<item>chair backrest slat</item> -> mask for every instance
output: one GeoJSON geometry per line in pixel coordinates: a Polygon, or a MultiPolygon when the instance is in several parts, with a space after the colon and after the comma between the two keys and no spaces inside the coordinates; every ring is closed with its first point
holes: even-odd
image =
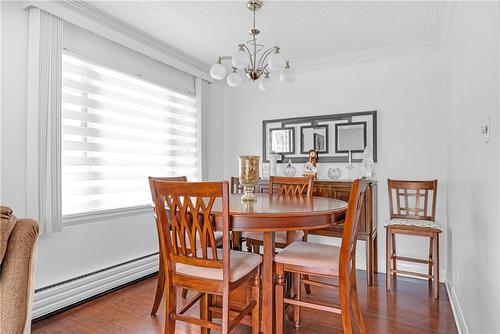
{"type": "Polygon", "coordinates": [[[398,218],[403,219],[426,220],[435,220],[435,208],[437,193],[437,180],[425,181],[415,181],[393,180],[388,179],[389,206],[391,219],[398,218]],[[394,199],[396,203],[396,207],[393,207],[394,199]],[[405,205],[401,207],[401,199],[405,205]]]}
{"type": "Polygon", "coordinates": [[[286,195],[293,195],[312,196],[312,191],[313,181],[314,181],[312,177],[287,177],[271,176],[269,182],[269,195],[272,196],[273,194],[286,195]]]}
{"type": "Polygon", "coordinates": [[[223,223],[222,231],[224,235],[223,247],[229,247],[228,241],[229,227],[229,182],[177,182],[158,180],[150,177],[150,186],[155,203],[155,207],[160,232],[162,249],[168,261],[211,268],[224,268],[226,259],[221,259],[217,252],[217,246],[214,234],[215,227],[213,221],[212,208],[217,198],[223,201],[222,219],[223,223]],[[164,233],[170,229],[171,233],[164,233]]]}

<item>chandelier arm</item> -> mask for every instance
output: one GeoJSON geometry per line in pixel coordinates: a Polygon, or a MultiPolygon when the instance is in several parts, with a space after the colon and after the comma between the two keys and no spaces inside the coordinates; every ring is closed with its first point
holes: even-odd
{"type": "Polygon", "coordinates": [[[232,59],[232,56],[221,56],[220,58],[219,56],[219,61],[221,61],[221,62],[225,60],[229,60],[232,59]]]}
{"type": "Polygon", "coordinates": [[[250,64],[253,70],[255,67],[255,65],[253,61],[251,52],[248,47],[244,44],[241,44],[241,46],[245,49],[249,56],[250,60],[250,64]]]}
{"type": "Polygon", "coordinates": [[[276,46],[264,51],[264,52],[259,59],[258,66],[258,68],[262,67],[264,63],[265,63],[267,59],[273,51],[278,51],[279,49],[280,48],[276,46]]]}
{"type": "Polygon", "coordinates": [[[270,72],[267,67],[268,67],[268,64],[266,64],[262,69],[263,73],[269,75],[270,73],[270,72]]]}

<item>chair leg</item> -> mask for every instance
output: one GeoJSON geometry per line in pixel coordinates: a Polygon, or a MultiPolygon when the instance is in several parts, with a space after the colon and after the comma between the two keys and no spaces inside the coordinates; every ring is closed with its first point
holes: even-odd
{"type": "MultiPolygon", "coordinates": [[[[304,284],[305,291],[307,295],[311,295],[311,286],[308,284],[304,284]]],[[[308,241],[308,231],[302,231],[304,232],[303,241],[306,242],[308,241]]],[[[309,275],[303,275],[304,279],[309,280],[309,275]]],[[[288,240],[287,241],[288,243],[288,240]]]]}
{"type": "MultiPolygon", "coordinates": [[[[292,279],[294,287],[294,292],[297,300],[301,301],[301,285],[300,274],[293,273],[292,279]]],[[[294,322],[295,328],[299,328],[300,324],[301,307],[297,305],[293,305],[294,315],[294,322]]]]}
{"type": "Polygon", "coordinates": [[[187,298],[188,290],[189,289],[183,288],[182,291],[181,296],[184,300],[185,299],[187,298]]]}
{"type": "MultiPolygon", "coordinates": [[[[311,295],[312,291],[311,290],[311,286],[308,284],[304,284],[305,291],[307,295],[311,295]]],[[[303,278],[306,280],[309,280],[309,275],[305,274],[304,276],[303,274],[303,278]]]]}
{"type": "Polygon", "coordinates": [[[387,291],[390,291],[391,285],[391,239],[391,233],[389,229],[390,228],[386,228],[386,287],[387,291]]]}
{"type": "Polygon", "coordinates": [[[222,326],[221,331],[222,334],[228,334],[229,332],[229,327],[230,323],[229,312],[230,309],[229,304],[229,291],[224,291],[223,295],[222,296],[222,317],[221,322],[222,326]]]}
{"type": "Polygon", "coordinates": [[[154,316],[156,315],[161,302],[164,290],[165,284],[165,275],[163,267],[163,262],[160,257],[159,266],[159,270],[158,274],[156,291],[154,301],[151,312],[151,315],[154,316]]]}
{"type": "MultiPolygon", "coordinates": [[[[201,298],[200,301],[200,319],[205,320],[209,320],[209,301],[208,294],[204,293],[201,298]]],[[[207,334],[211,333],[209,328],[201,327],[201,334],[207,334]]]]}
{"type": "Polygon", "coordinates": [[[439,235],[436,233],[434,237],[433,236],[434,242],[434,249],[433,253],[434,261],[433,265],[434,269],[434,281],[433,292],[434,298],[435,300],[439,299],[439,235]]]}
{"type": "Polygon", "coordinates": [[[374,274],[378,273],[378,240],[377,233],[375,233],[375,235],[373,237],[373,264],[373,270],[374,274]]]}
{"type": "Polygon", "coordinates": [[[275,306],[276,324],[276,334],[282,334],[284,330],[283,328],[284,326],[284,282],[285,280],[283,266],[282,264],[276,264],[277,282],[275,288],[275,294],[276,302],[275,306]]]}
{"type": "Polygon", "coordinates": [[[370,286],[373,284],[373,270],[372,266],[373,262],[372,261],[372,255],[373,257],[372,250],[373,248],[371,235],[368,235],[365,239],[365,257],[366,267],[367,285],[370,286]]]}
{"type": "Polygon", "coordinates": [[[175,334],[176,321],[173,317],[173,314],[175,314],[177,307],[177,296],[175,287],[172,286],[171,283],[167,282],[166,287],[166,309],[164,331],[165,334],[175,334]]]}
{"type": "Polygon", "coordinates": [[[342,278],[341,276],[339,287],[339,295],[343,330],[345,334],[352,334],[352,327],[350,315],[351,301],[351,297],[349,279],[348,277],[342,278]]]}
{"type": "Polygon", "coordinates": [[[366,332],[366,327],[365,327],[359,302],[358,294],[357,292],[357,288],[356,275],[354,270],[351,274],[351,283],[352,287],[351,298],[353,314],[361,334],[365,334],[366,332]]]}
{"type": "MultiPolygon", "coordinates": [[[[392,265],[394,270],[397,270],[396,250],[396,234],[391,232],[392,250],[391,255],[392,261],[392,265]]],[[[397,275],[396,271],[395,273],[394,271],[394,277],[398,276],[397,275]]]]}
{"type": "Polygon", "coordinates": [[[260,245],[257,243],[252,243],[252,249],[253,253],[258,254],[260,254],[260,245]]]}
{"type": "MultiPolygon", "coordinates": [[[[429,255],[428,274],[431,276],[433,275],[432,267],[433,269],[433,248],[434,246],[433,241],[433,237],[430,237],[429,244],[429,255]]],[[[432,282],[432,277],[430,277],[428,279],[429,282],[432,282]]]]}
{"type": "Polygon", "coordinates": [[[252,289],[252,299],[256,301],[256,305],[254,307],[252,311],[252,334],[259,334],[260,332],[260,271],[259,269],[254,279],[254,283],[252,289]]]}

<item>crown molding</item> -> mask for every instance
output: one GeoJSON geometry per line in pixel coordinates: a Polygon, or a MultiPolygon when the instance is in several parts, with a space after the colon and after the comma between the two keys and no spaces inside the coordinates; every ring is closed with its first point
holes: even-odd
{"type": "MultiPolygon", "coordinates": [[[[86,2],[77,0],[68,0],[66,1],[36,1],[26,2],[27,6],[35,6],[40,8],[102,36],[124,45],[134,50],[210,82],[214,82],[209,75],[209,64],[204,62],[181,51],[127,23],[110,15],[86,2]],[[127,37],[125,38],[111,38],[117,34],[127,37]],[[103,31],[102,27],[107,27],[107,32],[103,31]]],[[[439,50],[445,47],[447,43],[453,20],[456,5],[456,1],[446,2],[434,2],[429,12],[429,22],[427,35],[424,39],[353,52],[295,63],[294,67],[297,72],[301,72],[334,66],[342,66],[354,63],[385,59],[397,56],[439,50]]]]}
{"type": "Polygon", "coordinates": [[[208,81],[212,81],[209,75],[209,65],[206,63],[183,52],[123,21],[112,16],[83,1],[70,0],[66,1],[31,1],[25,2],[25,7],[37,7],[53,14],[65,20],[134,50],[188,73],[208,81]]]}
{"type": "Polygon", "coordinates": [[[295,69],[299,72],[320,69],[326,66],[342,66],[354,63],[370,61],[391,58],[397,56],[438,50],[442,49],[447,45],[449,33],[452,25],[456,5],[456,1],[451,2],[434,2],[429,13],[429,19],[428,32],[425,38],[418,40],[359,51],[346,53],[328,57],[299,62],[294,65],[295,69]]]}

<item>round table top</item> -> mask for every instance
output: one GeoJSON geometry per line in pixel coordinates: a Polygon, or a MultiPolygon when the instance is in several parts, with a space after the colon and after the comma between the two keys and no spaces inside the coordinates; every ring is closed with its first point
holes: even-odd
{"type": "MultiPolygon", "coordinates": [[[[343,216],[347,208],[348,203],[341,200],[325,197],[285,196],[281,195],[255,194],[258,200],[251,202],[241,200],[242,194],[231,194],[230,201],[230,209],[231,229],[237,231],[285,231],[314,229],[327,227],[343,216]]],[[[221,210],[220,201],[215,201],[212,211],[216,218],[217,225],[221,224],[218,218],[221,210]]]]}

